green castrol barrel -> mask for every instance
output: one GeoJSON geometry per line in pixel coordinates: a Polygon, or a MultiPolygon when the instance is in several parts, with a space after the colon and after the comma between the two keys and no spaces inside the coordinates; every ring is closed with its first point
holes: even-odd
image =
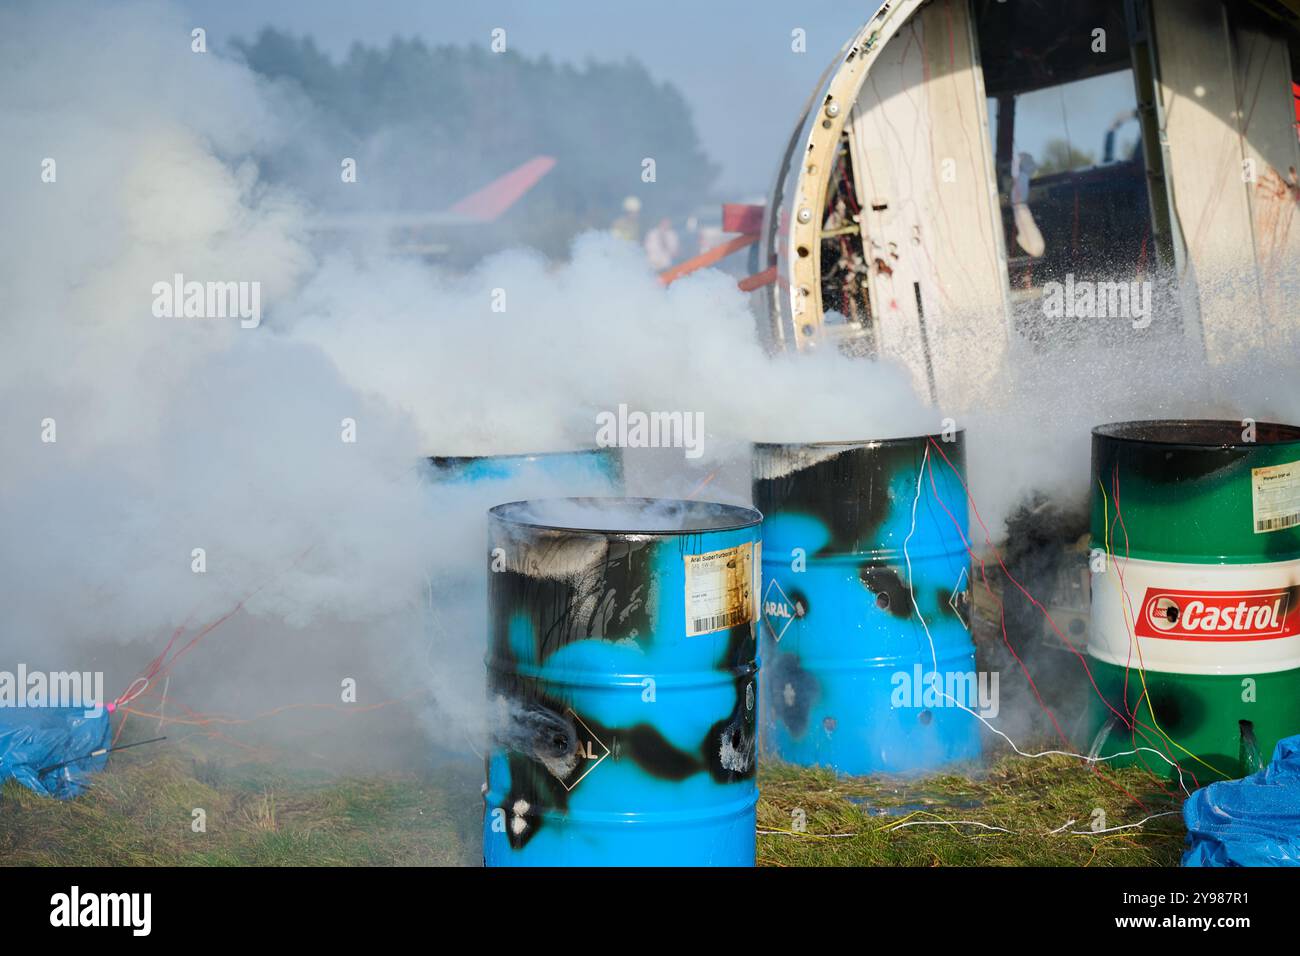
{"type": "Polygon", "coordinates": [[[1115,763],[1136,763],[1179,776],[1168,760],[1181,766],[1187,786],[1245,775],[1267,762],[1278,739],[1300,732],[1300,427],[1282,424],[1200,420],[1123,422],[1096,427],[1092,434],[1092,590],[1088,660],[1100,693],[1092,708],[1093,752],[1115,763]]]}

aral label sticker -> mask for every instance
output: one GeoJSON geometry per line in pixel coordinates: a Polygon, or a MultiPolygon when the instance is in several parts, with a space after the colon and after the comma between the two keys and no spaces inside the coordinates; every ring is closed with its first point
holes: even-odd
{"type": "Polygon", "coordinates": [[[756,567],[753,543],[746,543],[737,547],[696,555],[685,555],[685,625],[688,638],[756,621],[755,577],[756,567]]]}
{"type": "Polygon", "coordinates": [[[1258,534],[1300,526],[1300,461],[1285,464],[1252,469],[1252,500],[1254,532],[1258,534]]]}

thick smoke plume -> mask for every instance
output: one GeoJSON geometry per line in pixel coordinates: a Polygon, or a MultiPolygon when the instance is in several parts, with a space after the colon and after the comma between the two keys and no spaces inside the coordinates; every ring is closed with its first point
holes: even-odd
{"type": "MultiPolygon", "coordinates": [[[[663,290],[635,249],[604,236],[584,237],[561,266],[522,252],[491,259],[467,276],[442,275],[427,264],[334,248],[312,231],[316,213],[287,182],[269,186],[260,169],[277,155],[338,170],[342,149],[305,156],[293,94],[217,53],[191,51],[191,22],[164,4],[28,4],[0,14],[0,106],[9,145],[0,159],[7,227],[0,235],[0,423],[7,453],[0,481],[0,625],[5,659],[36,667],[105,670],[115,697],[179,629],[182,643],[235,610],[177,664],[169,693],[192,707],[245,717],[287,705],[340,710],[340,684],[354,678],[359,706],[403,699],[442,740],[460,745],[482,725],[481,610],[472,604],[485,567],[484,508],[520,496],[507,485],[478,491],[429,483],[422,456],[547,450],[593,444],[598,413],[618,408],[703,413],[707,452],[682,478],[682,450],[663,449],[633,489],[677,493],[704,480],[746,440],[931,430],[933,422],[893,370],[827,355],[800,362],[769,359],[757,342],[745,299],[724,276],[704,274],[663,290]],[[179,274],[185,281],[259,283],[261,320],[158,315],[157,288],[179,274]]],[[[714,483],[706,497],[745,497],[744,480],[714,483]]],[[[160,707],[156,687],[136,705],[149,713],[160,707]]]]}
{"type": "MultiPolygon", "coordinates": [[[[401,699],[438,741],[459,748],[484,736],[482,600],[486,507],[504,500],[593,489],[433,484],[421,464],[424,456],[544,451],[593,445],[599,415],[619,408],[702,415],[705,445],[698,461],[673,448],[629,454],[628,492],[748,502],[747,441],[849,440],[937,432],[946,414],[968,429],[972,492],[995,539],[1017,506],[1038,492],[1080,515],[1088,492],[1088,429],[1105,420],[1199,415],[1300,420],[1293,350],[1213,368],[1178,334],[1105,342],[1063,328],[1013,350],[999,405],[932,409],[922,406],[897,368],[833,353],[772,359],[757,341],[750,306],[729,277],[707,272],[662,288],[636,248],[595,233],[581,238],[563,264],[523,251],[492,257],[465,275],[336,243],[315,229],[320,213],[306,201],[346,155],[380,155],[303,123],[301,95],[216,52],[192,53],[188,19],[164,3],[23,5],[0,12],[0,110],[7,138],[0,160],[5,229],[0,232],[0,425],[5,453],[0,478],[0,658],[34,667],[105,670],[114,695],[183,627],[183,641],[238,608],[177,665],[170,692],[194,707],[248,716],[288,705],[338,709],[341,681],[357,679],[364,749],[374,755],[388,711],[363,708],[401,699]],[[260,283],[261,321],[155,315],[155,284],[185,280],[260,283]],[[295,163],[312,191],[293,188],[295,163]]],[[[338,756],[308,709],[308,750],[338,756]]]]}

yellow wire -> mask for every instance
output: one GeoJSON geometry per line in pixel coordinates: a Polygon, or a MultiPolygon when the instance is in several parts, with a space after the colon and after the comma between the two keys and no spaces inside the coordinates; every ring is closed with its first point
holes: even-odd
{"type": "MultiPolygon", "coordinates": [[[[1139,661],[1138,670],[1143,692],[1137,703],[1139,707],[1145,701],[1153,726],[1165,740],[1203,766],[1226,779],[1233,779],[1230,775],[1209,763],[1194,753],[1188,750],[1163,730],[1157,719],[1145,679],[1145,667],[1140,642],[1136,637],[1134,623],[1130,620],[1126,593],[1117,573],[1114,575],[1120,594],[1120,604],[1131,646],[1137,647],[1139,661]]],[[[1108,559],[1113,565],[1114,557],[1110,542],[1109,502],[1103,482],[1098,477],[1098,483],[1103,498],[1104,520],[1104,544],[1108,559]]]]}

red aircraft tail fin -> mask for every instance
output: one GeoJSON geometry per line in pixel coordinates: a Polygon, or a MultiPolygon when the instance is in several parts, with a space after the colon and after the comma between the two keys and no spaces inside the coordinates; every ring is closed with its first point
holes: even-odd
{"type": "Polygon", "coordinates": [[[493,222],[521,198],[552,169],[556,162],[553,157],[537,156],[454,204],[449,211],[453,214],[478,222],[493,222]]]}

